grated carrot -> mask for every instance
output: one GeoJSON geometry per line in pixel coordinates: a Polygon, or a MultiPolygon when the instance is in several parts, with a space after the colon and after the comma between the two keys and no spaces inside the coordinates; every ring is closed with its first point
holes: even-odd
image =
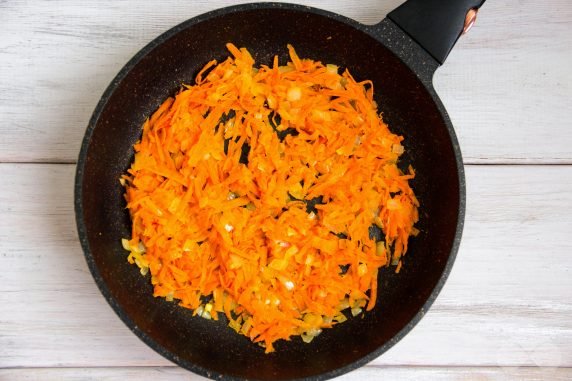
{"type": "Polygon", "coordinates": [[[408,182],[416,175],[411,167],[405,174],[397,166],[398,157],[403,154],[402,137],[392,133],[382,119],[373,98],[373,84],[369,81],[357,82],[346,69],[341,75],[337,66],[299,58],[293,47],[288,46],[291,61],[280,67],[276,56],[272,66],[254,67],[254,60],[247,50],[227,44],[232,56],[220,63],[211,60],[197,76],[195,86],[186,86],[173,98],[167,99],[143,126],[142,139],[134,146],[136,154],[131,167],[121,180],[132,220],[132,237],[122,245],[130,251],[128,262],[138,264],[143,274],[150,273],[155,296],[173,300],[202,317],[220,319],[219,314],[229,320],[229,326],[272,352],[275,341],[300,336],[307,342],[327,328],[346,320],[348,312],[357,315],[364,309],[371,310],[376,305],[379,268],[393,264],[400,271],[409,236],[418,233],[413,226],[418,219],[418,202],[408,182]],[[372,224],[383,230],[384,240],[377,242],[369,235],[372,224]]]}

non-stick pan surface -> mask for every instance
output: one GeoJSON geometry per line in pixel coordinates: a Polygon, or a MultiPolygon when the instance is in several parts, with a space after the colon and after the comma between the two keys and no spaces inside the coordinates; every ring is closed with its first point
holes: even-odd
{"type": "Polygon", "coordinates": [[[275,380],[292,379],[324,379],[336,376],[363,365],[383,353],[408,332],[425,313],[439,292],[453,263],[461,235],[464,210],[464,181],[461,157],[449,119],[431,85],[431,76],[438,63],[388,19],[375,26],[365,26],[344,17],[320,10],[285,4],[250,4],[215,11],[190,20],[163,34],[143,49],[124,67],[105,92],[90,121],[80,153],[75,186],[76,215],[79,235],[89,267],[103,295],[126,325],[146,343],[162,355],[185,368],[210,378],[275,380]],[[276,353],[269,354],[232,330],[223,321],[215,322],[192,316],[191,311],[153,296],[149,276],[143,278],[136,267],[128,264],[119,240],[130,235],[130,221],[119,180],[134,158],[132,146],[140,137],[142,123],[167,97],[176,93],[182,83],[192,83],[197,72],[211,59],[223,60],[228,55],[225,46],[227,42],[248,48],[259,64],[269,64],[276,53],[285,64],[288,42],[295,47],[299,55],[348,68],[357,80],[373,80],[377,102],[389,127],[405,137],[406,156],[402,166],[411,164],[418,174],[412,185],[420,201],[420,235],[412,239],[400,274],[394,274],[394,267],[381,271],[377,306],[372,311],[325,331],[308,345],[298,338],[275,343],[276,353]]]}

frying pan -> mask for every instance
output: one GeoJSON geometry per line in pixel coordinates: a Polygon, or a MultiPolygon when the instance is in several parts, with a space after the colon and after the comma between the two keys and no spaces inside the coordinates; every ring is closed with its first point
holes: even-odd
{"type": "Polygon", "coordinates": [[[298,5],[271,3],[246,4],[218,10],[188,20],[155,39],[130,60],[105,91],[90,120],[80,152],[75,181],[75,207],[78,232],[89,268],[103,295],[126,325],[149,346],[168,359],[198,374],[215,379],[285,380],[290,379],[322,380],[337,376],[363,365],[383,353],[409,332],[427,311],[442,287],[452,267],[460,241],[464,217],[465,185],[461,153],[449,118],[432,85],[432,74],[444,61],[462,31],[467,13],[479,8],[484,0],[408,0],[377,25],[367,26],[330,12],[298,5]],[[128,264],[119,240],[130,235],[130,221],[119,180],[133,159],[132,145],[140,138],[142,122],[168,97],[175,94],[183,83],[192,83],[197,72],[211,59],[223,59],[228,55],[225,46],[228,41],[248,48],[259,64],[269,64],[276,53],[284,64],[287,59],[287,43],[293,44],[300,56],[348,67],[357,80],[371,79],[375,85],[376,99],[385,120],[393,131],[405,137],[406,154],[401,163],[406,168],[410,163],[418,174],[412,184],[420,201],[419,235],[413,238],[401,272],[397,275],[391,267],[379,272],[379,301],[372,311],[325,331],[308,345],[298,338],[275,343],[276,353],[269,354],[219,321],[215,322],[192,316],[191,311],[152,296],[150,280],[142,276],[136,267],[128,264]]]}

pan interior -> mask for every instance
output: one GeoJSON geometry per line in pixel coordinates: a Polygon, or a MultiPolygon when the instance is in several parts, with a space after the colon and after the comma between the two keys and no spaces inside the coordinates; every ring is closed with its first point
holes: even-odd
{"type": "Polygon", "coordinates": [[[251,9],[219,14],[179,26],[177,33],[162,37],[126,74],[115,86],[106,103],[96,110],[92,136],[84,151],[81,210],[89,249],[86,255],[96,278],[110,302],[124,321],[158,351],[183,366],[210,377],[220,376],[278,380],[326,375],[331,376],[365,363],[391,346],[396,336],[422,309],[442,275],[453,246],[459,209],[459,179],[451,138],[434,100],[412,71],[378,41],[369,35],[357,24],[327,14],[278,7],[269,9],[251,9]],[[380,273],[379,293],[377,307],[363,317],[355,318],[323,333],[310,344],[305,344],[299,339],[276,343],[276,352],[268,355],[260,348],[222,323],[191,316],[191,311],[153,297],[149,279],[140,275],[136,267],[128,264],[119,239],[130,236],[130,223],[118,178],[128,168],[133,157],[132,145],[140,136],[142,123],[169,95],[173,95],[183,83],[192,83],[195,75],[205,63],[214,58],[221,60],[228,56],[225,46],[226,41],[248,48],[259,64],[269,64],[276,53],[283,64],[287,59],[286,43],[293,44],[299,55],[348,68],[357,80],[371,79],[374,83],[377,101],[390,128],[405,136],[406,157],[403,165],[412,164],[418,173],[413,185],[421,203],[419,228],[422,234],[412,239],[400,275],[391,268],[380,273]]]}

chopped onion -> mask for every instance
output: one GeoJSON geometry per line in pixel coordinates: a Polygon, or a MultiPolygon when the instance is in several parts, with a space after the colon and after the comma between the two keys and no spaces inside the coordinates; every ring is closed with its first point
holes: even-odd
{"type": "Polygon", "coordinates": [[[298,87],[291,87],[287,92],[287,100],[291,102],[297,101],[301,99],[302,95],[302,92],[300,88],[298,87]]]}
{"type": "Polygon", "coordinates": [[[404,151],[404,147],[402,145],[398,144],[394,144],[392,147],[392,152],[398,154],[402,154],[404,151]]]}
{"type": "Polygon", "coordinates": [[[289,290],[292,290],[294,288],[294,284],[293,282],[289,280],[289,281],[284,282],[284,286],[289,290]]]}
{"type": "Polygon", "coordinates": [[[247,318],[241,328],[241,332],[245,335],[248,335],[249,330],[250,331],[252,324],[252,320],[251,318],[247,318]]]}
{"type": "Polygon", "coordinates": [[[279,66],[278,69],[280,73],[285,73],[289,72],[294,71],[294,68],[291,66],[279,66]]]}
{"type": "Polygon", "coordinates": [[[131,249],[129,244],[129,240],[128,240],[124,238],[122,239],[121,240],[122,246],[125,250],[130,251],[131,249]]]}
{"type": "Polygon", "coordinates": [[[339,309],[342,310],[346,309],[350,307],[349,300],[350,299],[346,298],[340,303],[339,309]]]}
{"type": "Polygon", "coordinates": [[[305,333],[308,335],[314,337],[318,336],[322,331],[321,329],[317,328],[311,328],[305,333]]]}
{"type": "Polygon", "coordinates": [[[285,270],[288,265],[288,261],[284,259],[280,258],[274,258],[270,263],[268,266],[273,269],[280,271],[285,270]]]}
{"type": "Polygon", "coordinates": [[[275,109],[276,105],[276,101],[274,97],[271,95],[267,97],[267,102],[270,109],[275,109]]]}
{"type": "Polygon", "coordinates": [[[273,241],[279,246],[285,248],[286,248],[290,247],[290,243],[284,241],[278,240],[273,241]]]}
{"type": "Polygon", "coordinates": [[[317,328],[311,328],[305,333],[301,334],[301,336],[302,340],[306,343],[309,343],[317,336],[322,332],[322,330],[317,328]]]}
{"type": "Polygon", "coordinates": [[[203,318],[209,320],[211,320],[212,316],[210,312],[206,311],[204,311],[201,316],[203,318]]]}
{"type": "Polygon", "coordinates": [[[235,332],[239,333],[241,328],[241,327],[240,323],[235,320],[231,320],[229,323],[229,327],[233,329],[235,332]]]}
{"type": "Polygon", "coordinates": [[[286,258],[288,258],[296,254],[299,250],[297,246],[295,245],[290,245],[290,246],[286,251],[284,254],[286,258]]]}
{"type": "Polygon", "coordinates": [[[131,248],[131,250],[137,253],[144,253],[146,252],[146,248],[141,240],[139,242],[136,248],[131,248]]]}
{"type": "Polygon", "coordinates": [[[233,70],[229,69],[227,69],[224,74],[223,79],[224,80],[225,80],[231,77],[233,73],[233,70]]]}
{"type": "Polygon", "coordinates": [[[327,72],[334,74],[337,74],[339,69],[337,65],[329,64],[327,64],[326,67],[327,72]]]}
{"type": "Polygon", "coordinates": [[[346,321],[347,319],[347,317],[342,313],[340,313],[334,317],[334,320],[338,322],[338,323],[342,323],[346,321]]]}

